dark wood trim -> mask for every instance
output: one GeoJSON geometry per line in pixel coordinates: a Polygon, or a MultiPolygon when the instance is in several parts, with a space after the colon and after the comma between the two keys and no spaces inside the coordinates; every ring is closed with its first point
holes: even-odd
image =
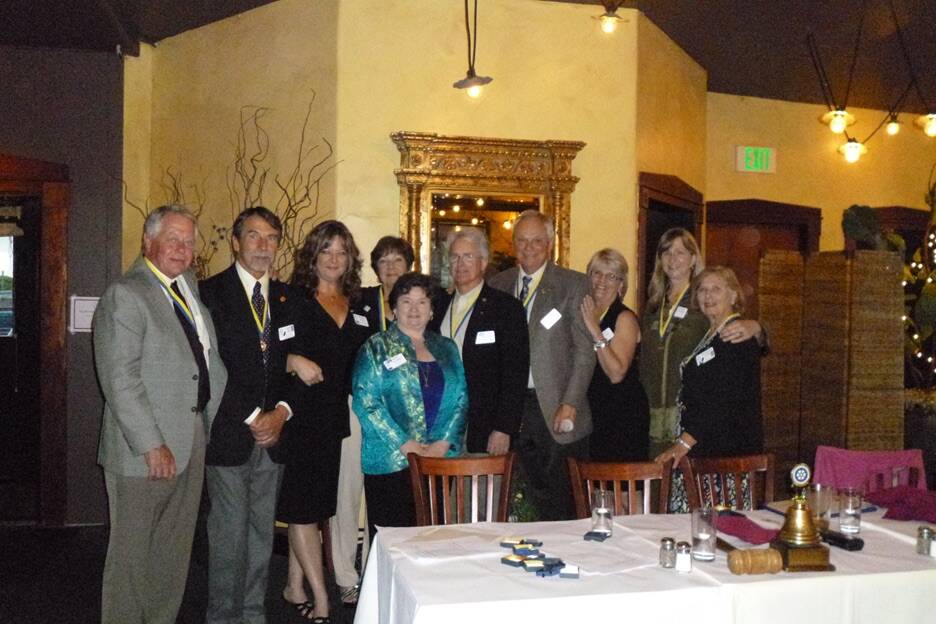
{"type": "Polygon", "coordinates": [[[4,154],[0,154],[0,180],[22,182],[31,181],[40,182],[68,182],[68,170],[66,166],[39,160],[18,157],[4,154]]]}
{"type": "MultiPolygon", "coordinates": [[[[918,230],[922,234],[926,232],[931,219],[931,212],[927,209],[923,209],[904,206],[882,206],[873,208],[876,213],[880,227],[884,230],[918,230]]],[[[850,252],[855,251],[857,247],[854,240],[846,236],[845,241],[845,249],[850,252]]]]}
{"type": "Polygon", "coordinates": [[[639,172],[638,180],[639,190],[637,252],[637,308],[642,312],[648,285],[643,281],[646,273],[645,259],[648,244],[656,244],[656,241],[649,242],[645,240],[646,236],[647,214],[651,201],[657,201],[672,206],[678,210],[691,213],[694,224],[693,233],[696,238],[700,238],[703,210],[703,195],[676,176],[646,172],[639,172]]]}
{"type": "Polygon", "coordinates": [[[798,205],[759,199],[709,201],[706,205],[706,223],[737,224],[796,225],[802,228],[807,253],[818,252],[821,229],[822,209],[798,205]]]}
{"type": "Polygon", "coordinates": [[[40,388],[39,392],[40,414],[40,440],[39,523],[48,526],[63,526],[66,520],[67,484],[67,364],[66,360],[68,219],[70,196],[67,167],[46,162],[0,155],[0,192],[39,197],[42,208],[40,242],[40,388]]]}

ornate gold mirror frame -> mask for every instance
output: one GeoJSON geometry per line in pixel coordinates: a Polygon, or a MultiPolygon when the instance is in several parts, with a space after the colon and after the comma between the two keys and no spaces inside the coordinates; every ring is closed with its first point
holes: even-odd
{"type": "Polygon", "coordinates": [[[400,189],[400,235],[412,244],[416,253],[415,271],[429,266],[429,246],[423,242],[430,240],[432,192],[503,193],[534,195],[540,197],[540,210],[553,218],[556,224],[556,262],[567,267],[570,255],[570,229],[571,195],[579,179],[571,174],[571,163],[586,143],[571,141],[544,141],[448,136],[435,134],[402,131],[389,135],[401,154],[401,168],[394,170],[400,189]]]}

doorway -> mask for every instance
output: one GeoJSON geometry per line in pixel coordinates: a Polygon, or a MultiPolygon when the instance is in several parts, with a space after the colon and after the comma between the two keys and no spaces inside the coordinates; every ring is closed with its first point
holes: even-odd
{"type": "Polygon", "coordinates": [[[61,526],[65,521],[67,482],[66,321],[67,299],[67,240],[70,187],[67,168],[58,164],[0,154],[0,220],[3,224],[4,275],[8,269],[11,280],[3,280],[5,293],[1,298],[9,301],[3,324],[10,327],[0,331],[0,380],[4,399],[0,418],[3,434],[0,438],[0,521],[32,522],[48,526],[61,526]]]}
{"type": "Polygon", "coordinates": [[[686,229],[699,239],[702,210],[702,194],[675,176],[641,172],[639,178],[638,242],[637,291],[637,306],[641,311],[647,295],[647,291],[654,269],[657,245],[661,237],[669,228],[680,227],[686,229]]]}
{"type": "Polygon", "coordinates": [[[0,521],[29,521],[38,518],[40,434],[39,419],[39,248],[41,206],[37,197],[0,196],[0,368],[3,372],[0,376],[0,427],[5,432],[0,438],[0,521]]]}
{"type": "Polygon", "coordinates": [[[768,250],[795,251],[805,255],[818,251],[821,221],[821,209],[756,199],[707,202],[706,208],[706,228],[705,257],[707,266],[723,265],[732,268],[737,275],[746,299],[745,317],[758,319],[758,277],[761,257],[768,250]]]}

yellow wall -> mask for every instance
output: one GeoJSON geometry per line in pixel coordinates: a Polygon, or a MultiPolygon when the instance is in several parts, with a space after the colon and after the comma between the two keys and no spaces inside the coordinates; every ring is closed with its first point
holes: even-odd
{"type": "Polygon", "coordinates": [[[633,231],[624,224],[634,213],[634,135],[636,67],[635,56],[636,13],[627,10],[628,19],[613,37],[603,36],[593,18],[597,7],[523,0],[484,3],[480,6],[477,72],[495,78],[476,102],[451,86],[466,71],[466,47],[461,0],[383,3],[375,19],[373,2],[364,0],[342,0],[339,13],[338,60],[338,143],[342,162],[337,171],[338,212],[355,233],[362,248],[369,249],[380,235],[398,231],[398,187],[392,172],[399,164],[399,155],[387,135],[400,129],[444,134],[518,138],[580,140],[588,143],[573,163],[573,173],[582,179],[572,197],[571,265],[582,270],[591,253],[602,246],[632,247],[633,231]]]}
{"type": "MultiPolygon", "coordinates": [[[[269,136],[270,154],[262,165],[270,169],[262,201],[272,209],[281,196],[272,177],[276,172],[285,177],[295,165],[301,125],[314,92],[315,102],[305,147],[321,146],[305,159],[310,163],[326,151],[322,137],[335,144],[336,43],[337,1],[282,0],[239,15],[162,41],[154,51],[152,110],[151,199],[154,206],[166,200],[162,187],[168,170],[181,174],[186,203],[196,208],[199,201],[193,186],[197,186],[206,200],[201,224],[204,235],[213,223],[226,228],[243,206],[231,203],[226,180],[231,171],[242,106],[250,105],[270,108],[262,123],[269,136]]],[[[335,214],[334,176],[325,177],[319,204],[319,214],[329,218],[335,214]]],[[[225,243],[212,264],[214,271],[222,268],[231,260],[225,243]]]]}
{"type": "Polygon", "coordinates": [[[705,158],[707,73],[655,25],[641,14],[639,25],[638,47],[637,132],[637,171],[674,175],[697,190],[704,193],[706,184],[705,158]]]}
{"type": "Polygon", "coordinates": [[[139,57],[124,57],[123,171],[125,189],[123,217],[122,266],[126,269],[139,253],[143,219],[141,210],[145,212],[150,195],[150,156],[152,127],[151,123],[153,48],[141,43],[139,57]]]}
{"type": "MultiPolygon", "coordinates": [[[[846,163],[836,149],[845,140],[833,134],[817,120],[826,110],[822,106],[712,93],[708,93],[706,176],[706,201],[756,198],[822,208],[821,250],[843,249],[844,241],[841,226],[841,214],[853,203],[877,206],[898,205],[926,209],[923,196],[930,169],[936,159],[936,142],[912,126],[913,115],[901,115],[904,127],[898,136],[890,137],[881,129],[868,144],[869,152],[854,164],[846,163]],[[735,145],[769,146],[777,149],[777,170],[775,174],[747,174],[734,172],[735,145]]],[[[886,115],[881,111],[856,109],[851,111],[858,120],[848,131],[862,141],[886,115]]]]}

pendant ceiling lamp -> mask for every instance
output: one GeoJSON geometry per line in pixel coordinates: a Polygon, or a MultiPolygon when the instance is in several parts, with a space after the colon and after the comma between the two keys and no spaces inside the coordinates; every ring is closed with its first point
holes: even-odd
{"type": "Polygon", "coordinates": [[[474,0],[473,24],[473,34],[471,23],[469,20],[469,0],[464,1],[465,25],[467,37],[468,61],[468,67],[466,77],[453,83],[453,87],[459,89],[465,89],[469,97],[474,98],[479,98],[482,93],[483,86],[492,82],[493,78],[486,76],[478,76],[475,70],[475,60],[477,48],[477,24],[478,0],[474,0]]]}
{"type": "Polygon", "coordinates": [[[605,13],[595,17],[599,22],[601,30],[605,33],[610,34],[615,32],[619,23],[624,20],[616,12],[623,2],[623,0],[606,0],[602,3],[605,9],[605,13]]]}

